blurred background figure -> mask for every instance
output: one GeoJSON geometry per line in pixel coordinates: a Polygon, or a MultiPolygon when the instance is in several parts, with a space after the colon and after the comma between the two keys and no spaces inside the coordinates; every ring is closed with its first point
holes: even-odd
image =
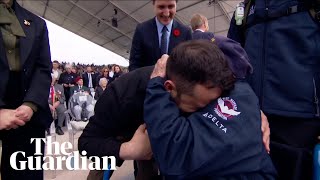
{"type": "Polygon", "coordinates": [[[87,87],[83,85],[83,79],[79,76],[75,79],[76,85],[70,88],[70,97],[75,93],[82,92],[86,92],[84,93],[90,94],[90,89],[87,87]]]}
{"type": "Polygon", "coordinates": [[[108,81],[108,83],[110,79],[111,79],[109,75],[109,71],[108,67],[104,66],[106,67],[103,67],[100,73],[101,74],[97,76],[96,81],[96,85],[97,83],[99,86],[99,82],[101,78],[106,78],[108,81]]]}
{"type": "Polygon", "coordinates": [[[106,78],[101,78],[99,81],[99,85],[96,89],[94,97],[96,101],[97,100],[98,100],[101,95],[102,95],[104,91],[107,87],[108,81],[106,78]]]}
{"type": "Polygon", "coordinates": [[[119,65],[115,65],[114,68],[114,74],[112,78],[111,77],[111,82],[115,80],[123,74],[121,67],[119,65]]]}
{"type": "Polygon", "coordinates": [[[89,66],[86,68],[86,72],[82,75],[84,87],[85,86],[89,88],[95,88],[96,86],[96,79],[97,74],[93,72],[92,68],[93,67],[89,66]]]}
{"type": "Polygon", "coordinates": [[[70,91],[71,102],[69,103],[71,104],[69,108],[72,110],[77,121],[84,120],[86,120],[93,116],[94,112],[93,97],[90,96],[91,92],[89,88],[83,85],[83,79],[79,76],[78,76],[75,81],[76,81],[77,85],[71,88],[70,91]]]}
{"type": "Polygon", "coordinates": [[[194,15],[193,15],[190,21],[190,25],[191,25],[193,31],[192,35],[192,39],[210,39],[214,37],[214,33],[210,32],[209,33],[209,28],[208,21],[206,17],[200,14],[196,14],[194,15]]]}
{"type": "Polygon", "coordinates": [[[64,91],[66,100],[67,107],[68,107],[68,103],[70,98],[70,88],[74,86],[75,84],[75,79],[77,76],[76,74],[71,71],[72,66],[70,64],[66,64],[65,67],[65,72],[63,72],[60,76],[58,83],[59,84],[60,84],[64,87],[64,91]]]}
{"type": "Polygon", "coordinates": [[[56,80],[57,81],[58,81],[60,76],[62,72],[60,69],[60,65],[58,61],[56,60],[55,59],[52,63],[52,70],[53,76],[56,80]]]}
{"type": "Polygon", "coordinates": [[[49,97],[48,101],[51,112],[54,120],[57,119],[58,121],[56,127],[56,133],[59,135],[63,135],[64,133],[61,128],[63,125],[64,120],[65,122],[65,116],[64,112],[67,110],[64,103],[65,103],[65,98],[64,89],[62,85],[56,83],[58,82],[56,80],[53,76],[50,89],[49,97]]]}

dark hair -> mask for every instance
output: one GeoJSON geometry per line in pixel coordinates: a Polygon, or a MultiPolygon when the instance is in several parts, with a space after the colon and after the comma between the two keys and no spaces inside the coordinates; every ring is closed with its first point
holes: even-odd
{"type": "MultiPolygon", "coordinates": [[[[155,4],[155,1],[157,0],[153,0],[153,4],[155,4]]],[[[178,2],[178,0],[174,0],[176,1],[177,4],[178,2]]]]}
{"type": "Polygon", "coordinates": [[[235,79],[232,72],[229,67],[227,62],[224,57],[224,55],[217,45],[209,41],[205,40],[190,40],[192,41],[187,41],[180,44],[174,48],[167,62],[166,69],[167,78],[175,82],[178,93],[181,94],[181,92],[186,93],[192,93],[194,85],[199,84],[211,86],[216,87],[220,87],[224,91],[230,90],[233,88],[235,79]]]}
{"type": "Polygon", "coordinates": [[[55,60],[51,63],[55,63],[59,64],[60,63],[56,60],[55,60]]]}

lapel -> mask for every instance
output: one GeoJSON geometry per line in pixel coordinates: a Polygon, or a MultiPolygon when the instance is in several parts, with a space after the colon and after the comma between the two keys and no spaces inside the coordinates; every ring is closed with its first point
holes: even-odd
{"type": "Polygon", "coordinates": [[[33,46],[34,39],[35,35],[35,22],[32,22],[32,19],[20,5],[15,1],[14,2],[14,7],[16,15],[26,35],[26,37],[21,37],[20,40],[20,53],[21,65],[24,65],[25,62],[30,53],[33,46]],[[28,26],[24,24],[25,19],[26,20],[32,23],[28,26]]]}
{"type": "MultiPolygon", "coordinates": [[[[152,20],[152,26],[151,31],[153,32],[149,33],[154,37],[152,37],[153,43],[151,44],[154,44],[153,48],[150,49],[152,49],[156,50],[155,51],[156,56],[154,57],[159,57],[161,52],[159,51],[161,51],[159,45],[159,40],[157,28],[156,21],[154,17],[152,20]]],[[[156,58],[152,58],[155,59],[155,63],[158,59],[156,58]]]]}
{"type": "Polygon", "coordinates": [[[173,34],[174,30],[177,29],[178,24],[177,23],[174,19],[173,22],[172,27],[169,40],[168,54],[170,54],[173,48],[174,46],[175,48],[176,41],[175,43],[175,38],[176,38],[173,34]]]}
{"type": "Polygon", "coordinates": [[[3,43],[3,39],[1,29],[0,31],[0,62],[1,62],[5,65],[5,69],[9,69],[7,68],[9,67],[7,58],[6,54],[6,50],[3,43]]]}

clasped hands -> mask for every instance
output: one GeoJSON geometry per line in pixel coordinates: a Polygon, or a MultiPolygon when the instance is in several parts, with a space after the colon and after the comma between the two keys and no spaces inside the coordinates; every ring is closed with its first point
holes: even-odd
{"type": "Polygon", "coordinates": [[[16,109],[0,109],[0,130],[6,129],[5,130],[15,129],[21,126],[24,126],[26,122],[28,122],[31,118],[33,115],[33,111],[29,106],[25,105],[21,105],[16,109]]]}

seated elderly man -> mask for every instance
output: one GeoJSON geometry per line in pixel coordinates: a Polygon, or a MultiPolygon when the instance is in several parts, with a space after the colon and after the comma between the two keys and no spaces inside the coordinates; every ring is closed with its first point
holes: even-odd
{"type": "Polygon", "coordinates": [[[71,108],[74,114],[77,121],[84,120],[86,120],[93,116],[94,112],[93,98],[90,95],[90,90],[88,87],[84,86],[83,85],[83,80],[81,77],[77,77],[76,79],[76,83],[77,85],[71,88],[70,91],[71,99],[71,103],[74,105],[68,108],[71,108]]]}
{"type": "Polygon", "coordinates": [[[63,135],[64,133],[61,128],[65,119],[65,114],[63,113],[67,110],[64,104],[65,102],[65,98],[64,89],[62,85],[56,83],[56,78],[54,77],[52,77],[52,79],[49,96],[48,101],[50,109],[53,114],[54,118],[56,117],[58,120],[58,122],[56,128],[56,133],[59,135],[63,135]]]}

